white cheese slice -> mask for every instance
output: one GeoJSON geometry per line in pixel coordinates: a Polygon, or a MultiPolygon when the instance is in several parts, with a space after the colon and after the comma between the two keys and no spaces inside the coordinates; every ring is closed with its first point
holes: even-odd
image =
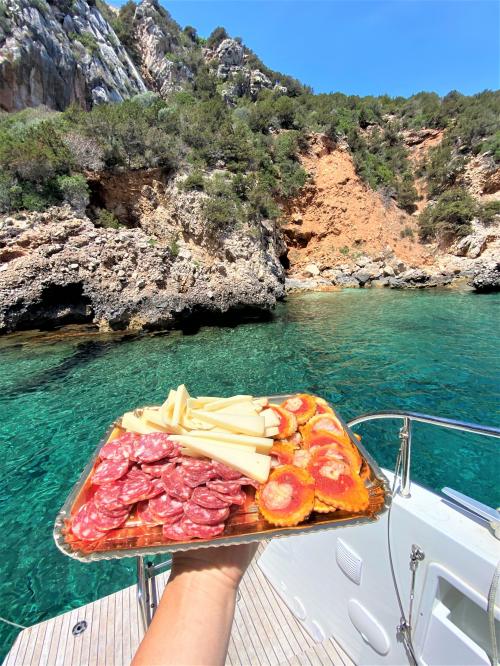
{"type": "Polygon", "coordinates": [[[179,425],[184,414],[189,396],[187,391],[185,385],[182,384],[177,388],[172,417],[169,422],[173,425],[179,425]]]}
{"type": "Polygon", "coordinates": [[[261,415],[264,419],[266,428],[275,427],[280,425],[280,419],[272,409],[265,409],[261,413],[261,415]]]}
{"type": "Polygon", "coordinates": [[[256,437],[245,435],[231,433],[222,431],[219,429],[214,429],[208,432],[206,431],[193,431],[189,432],[189,436],[217,441],[221,443],[227,443],[239,445],[245,445],[255,447],[257,452],[262,453],[268,453],[274,443],[274,440],[270,438],[260,437],[256,437]]]}
{"type": "Polygon", "coordinates": [[[127,412],[122,416],[121,421],[121,425],[126,431],[141,434],[147,434],[160,431],[159,427],[148,423],[137,416],[132,412],[127,412]]]}
{"type": "Polygon", "coordinates": [[[255,416],[259,414],[258,413],[251,401],[247,401],[239,403],[230,405],[217,410],[217,413],[221,414],[226,413],[238,415],[251,415],[255,416]]]}
{"type": "Polygon", "coordinates": [[[218,398],[214,397],[200,397],[196,398],[189,398],[187,406],[191,409],[195,409],[202,408],[208,403],[218,400],[218,398]]]}
{"type": "Polygon", "coordinates": [[[196,453],[204,455],[227,465],[247,476],[261,483],[266,482],[269,476],[271,461],[271,457],[257,453],[250,453],[222,447],[213,441],[211,444],[203,443],[191,444],[188,448],[192,450],[196,453]]]}
{"type": "Polygon", "coordinates": [[[246,415],[221,414],[217,412],[209,412],[197,410],[194,414],[197,419],[237,434],[243,434],[257,436],[263,436],[265,429],[265,423],[263,418],[259,415],[254,416],[246,415]]]}
{"type": "Polygon", "coordinates": [[[171,419],[173,407],[175,400],[176,390],[170,390],[166,401],[161,405],[160,410],[161,416],[164,423],[168,422],[171,419]]]}
{"type": "Polygon", "coordinates": [[[269,427],[265,429],[265,433],[266,437],[273,437],[279,434],[279,428],[272,426],[274,427],[269,427]]]}
{"type": "Polygon", "coordinates": [[[204,405],[203,409],[206,411],[216,411],[223,408],[243,402],[247,402],[252,400],[252,396],[248,395],[237,395],[229,398],[223,398],[217,399],[204,405]]]}
{"type": "Polygon", "coordinates": [[[268,406],[269,402],[268,398],[262,397],[260,398],[254,398],[253,401],[254,405],[257,407],[263,408],[268,406]]]}
{"type": "Polygon", "coordinates": [[[216,446],[222,449],[231,449],[236,451],[240,451],[248,453],[255,453],[256,450],[255,446],[244,445],[240,444],[233,444],[226,442],[217,441],[212,439],[207,439],[200,437],[193,437],[189,435],[172,435],[172,440],[184,446],[189,448],[193,446],[196,447],[200,444],[206,444],[210,446],[216,446]]]}
{"type": "Polygon", "coordinates": [[[156,430],[160,430],[167,433],[174,434],[181,434],[185,432],[185,429],[179,425],[176,426],[170,423],[166,423],[164,422],[159,409],[151,408],[143,408],[140,418],[144,421],[156,427],[156,430]]]}

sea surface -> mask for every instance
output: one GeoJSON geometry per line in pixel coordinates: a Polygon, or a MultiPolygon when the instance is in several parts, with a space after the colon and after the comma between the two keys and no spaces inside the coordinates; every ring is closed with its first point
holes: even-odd
{"type": "MultiPolygon", "coordinates": [[[[134,583],[134,560],[82,564],[60,554],[52,540],[53,520],[109,423],[126,410],[145,404],[161,403],[170,388],[185,382],[192,395],[266,394],[301,391],[314,393],[329,399],[347,420],[367,411],[399,408],[499,426],[498,397],[500,366],[498,335],[500,328],[500,296],[447,291],[346,290],[338,293],[310,294],[293,297],[278,307],[272,321],[247,323],[234,328],[206,327],[188,335],[180,332],[142,336],[18,335],[0,338],[0,502],[2,553],[0,560],[0,616],[24,625],[31,625],[134,583]]],[[[416,426],[413,454],[413,478],[436,491],[447,484],[495,507],[500,504],[498,440],[416,426]]],[[[358,427],[364,443],[382,466],[394,467],[399,421],[358,427]]],[[[0,656],[4,656],[17,632],[0,621],[0,656]]]]}

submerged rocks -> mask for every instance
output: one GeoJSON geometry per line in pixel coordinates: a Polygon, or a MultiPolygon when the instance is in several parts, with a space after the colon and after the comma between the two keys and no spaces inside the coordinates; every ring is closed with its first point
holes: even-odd
{"type": "Polygon", "coordinates": [[[51,209],[45,213],[31,213],[25,221],[12,219],[0,221],[0,331],[53,326],[68,323],[95,323],[101,329],[148,329],[178,326],[187,319],[214,317],[237,310],[269,311],[284,294],[284,274],[279,259],[280,248],[270,224],[259,229],[229,233],[210,249],[194,242],[178,249],[168,242],[169,228],[164,229],[164,239],[151,237],[141,228],[115,230],[96,228],[88,218],[76,219],[69,207],[51,209]],[[226,249],[233,259],[226,259],[226,249]]]}

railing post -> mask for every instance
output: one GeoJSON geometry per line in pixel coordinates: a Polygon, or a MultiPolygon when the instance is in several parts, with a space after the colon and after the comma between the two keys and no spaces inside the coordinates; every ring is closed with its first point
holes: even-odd
{"type": "Polygon", "coordinates": [[[411,419],[407,416],[405,416],[399,435],[400,440],[401,460],[401,480],[399,494],[404,497],[410,497],[411,485],[411,478],[410,474],[411,466],[411,450],[412,434],[411,430],[412,424],[411,419]]]}
{"type": "Polygon", "coordinates": [[[149,588],[144,564],[144,560],[142,556],[136,557],[137,563],[137,595],[144,632],[148,629],[151,621],[149,588]]]}

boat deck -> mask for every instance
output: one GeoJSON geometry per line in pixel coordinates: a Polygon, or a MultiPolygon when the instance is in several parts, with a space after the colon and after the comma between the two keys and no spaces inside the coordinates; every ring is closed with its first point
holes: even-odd
{"type": "MultiPolygon", "coordinates": [[[[4,662],[4,666],[35,666],[39,665],[76,666],[85,665],[128,666],[143,636],[143,630],[134,585],[111,595],[21,631],[4,662]],[[72,630],[76,623],[84,619],[88,625],[84,633],[74,636],[72,630]]],[[[353,663],[332,637],[320,643],[314,641],[269,584],[254,559],[241,583],[226,663],[230,666],[277,666],[283,664],[314,666],[318,665],[353,666],[353,663]]],[[[155,581],[159,599],[168,580],[168,572],[157,574],[155,581]]]]}

